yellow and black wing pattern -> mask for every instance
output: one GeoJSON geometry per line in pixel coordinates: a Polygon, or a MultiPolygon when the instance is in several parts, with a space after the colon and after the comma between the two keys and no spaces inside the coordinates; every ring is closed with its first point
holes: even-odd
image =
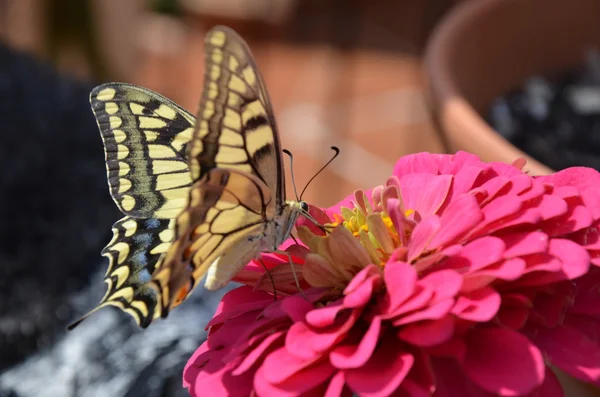
{"type": "Polygon", "coordinates": [[[165,97],[144,88],[122,83],[109,83],[97,87],[90,93],[90,100],[104,143],[109,184],[111,195],[119,208],[124,214],[137,218],[153,218],[167,219],[174,218],[185,207],[191,183],[186,151],[188,142],[191,140],[195,122],[195,117],[165,97]]]}
{"type": "Polygon", "coordinates": [[[168,99],[150,90],[124,83],[109,83],[97,87],[91,92],[90,102],[97,121],[105,148],[106,162],[110,193],[119,208],[126,216],[113,225],[113,238],[101,253],[109,259],[109,266],[105,276],[107,287],[105,296],[94,310],[69,327],[71,329],[92,313],[103,307],[110,305],[115,306],[132,315],[140,327],[146,327],[152,320],[158,298],[155,292],[148,284],[160,258],[173,242],[175,218],[186,205],[191,183],[187,157],[187,147],[193,132],[195,117],[168,99]]]}
{"type": "Polygon", "coordinates": [[[158,298],[155,291],[148,284],[160,258],[172,243],[173,235],[174,220],[153,218],[143,219],[126,216],[115,223],[112,228],[113,238],[102,251],[102,255],[108,258],[109,264],[105,277],[107,288],[106,293],[99,304],[82,318],[68,327],[72,329],[94,312],[106,306],[114,306],[131,315],[139,326],[144,328],[148,326],[153,319],[153,314],[156,309],[158,298]]]}
{"type": "Polygon", "coordinates": [[[210,29],[205,38],[205,76],[202,96],[196,118],[169,100],[147,89],[126,84],[110,83],[95,88],[91,94],[91,102],[105,146],[109,186],[112,197],[125,216],[113,226],[114,237],[102,253],[111,261],[105,279],[108,285],[107,293],[96,309],[109,305],[117,306],[133,316],[140,326],[145,327],[185,299],[200,279],[208,273],[206,285],[210,290],[222,286],[246,263],[260,252],[260,241],[264,236],[265,226],[277,217],[281,218],[286,206],[284,176],[279,139],[271,105],[264,83],[249,49],[243,39],[231,29],[221,26],[210,29]]]}
{"type": "Polygon", "coordinates": [[[205,65],[204,88],[197,116],[198,124],[190,148],[190,166],[193,181],[200,179],[205,173],[214,168],[233,169],[256,175],[272,190],[276,197],[278,206],[285,202],[285,185],[280,143],[271,103],[263,80],[252,55],[246,43],[235,31],[223,26],[217,26],[208,32],[205,39],[205,65]]]}
{"type": "Polygon", "coordinates": [[[273,215],[285,206],[285,186],[279,139],[271,105],[265,86],[249,48],[241,37],[229,28],[219,26],[210,30],[205,37],[205,65],[204,88],[197,116],[197,124],[190,146],[190,168],[194,185],[187,208],[177,217],[175,242],[162,260],[153,278],[153,283],[162,300],[161,313],[163,317],[186,296],[208,272],[205,284],[208,289],[220,288],[248,261],[259,253],[258,241],[267,221],[267,207],[272,208],[273,215]]]}

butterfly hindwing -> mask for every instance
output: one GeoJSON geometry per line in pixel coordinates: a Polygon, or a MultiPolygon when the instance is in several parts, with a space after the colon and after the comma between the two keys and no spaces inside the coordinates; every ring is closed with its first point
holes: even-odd
{"type": "Polygon", "coordinates": [[[109,183],[111,195],[119,208],[126,215],[139,218],[174,218],[185,206],[191,182],[186,152],[187,144],[191,140],[195,121],[194,116],[163,96],[146,89],[123,83],[109,83],[97,87],[90,93],[90,101],[104,142],[109,183]]]}
{"type": "Polygon", "coordinates": [[[155,291],[148,284],[160,258],[168,250],[173,238],[174,219],[141,219],[127,216],[113,224],[113,238],[101,253],[110,261],[105,277],[107,291],[98,306],[80,320],[68,327],[73,328],[89,315],[105,306],[113,306],[117,307],[133,316],[140,327],[146,327],[153,320],[158,298],[155,291]]]}

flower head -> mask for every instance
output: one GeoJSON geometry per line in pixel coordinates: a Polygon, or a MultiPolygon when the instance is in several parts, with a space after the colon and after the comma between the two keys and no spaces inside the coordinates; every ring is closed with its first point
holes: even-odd
{"type": "Polygon", "coordinates": [[[321,229],[304,220],[297,223],[298,233],[303,245],[287,244],[297,271],[293,272],[286,256],[264,256],[271,277],[252,263],[237,279],[249,285],[227,293],[210,324],[209,338],[189,361],[183,379],[193,395],[343,395],[386,396],[394,394],[410,396],[524,396],[556,389],[557,380],[550,368],[554,367],[588,383],[600,383],[600,350],[596,338],[600,331],[600,289],[600,236],[598,229],[600,218],[600,174],[593,170],[575,167],[546,177],[534,178],[513,165],[482,162],[470,154],[434,155],[423,153],[402,158],[385,184],[368,191],[359,191],[329,210],[311,209],[311,215],[325,226],[321,229]],[[304,292],[299,294],[292,274],[298,274],[304,292]]]}

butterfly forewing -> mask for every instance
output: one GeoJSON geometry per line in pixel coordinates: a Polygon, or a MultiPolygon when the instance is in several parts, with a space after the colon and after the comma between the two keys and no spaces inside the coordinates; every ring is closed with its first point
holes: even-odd
{"type": "Polygon", "coordinates": [[[243,39],[231,29],[224,27],[216,27],[207,33],[205,41],[205,83],[198,114],[198,126],[190,150],[190,165],[193,180],[197,180],[206,172],[214,167],[233,169],[255,174],[274,192],[280,206],[285,203],[284,177],[279,139],[271,105],[265,85],[250,51],[243,39]]]}
{"type": "Polygon", "coordinates": [[[111,195],[122,212],[126,215],[141,218],[173,218],[185,207],[191,181],[186,153],[187,145],[191,139],[195,122],[194,116],[163,96],[146,89],[122,83],[108,83],[95,88],[90,94],[90,101],[104,142],[109,183],[111,195]]]}

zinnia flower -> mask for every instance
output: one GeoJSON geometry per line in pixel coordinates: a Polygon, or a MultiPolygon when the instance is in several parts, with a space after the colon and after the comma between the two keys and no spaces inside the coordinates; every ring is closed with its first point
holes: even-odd
{"type": "Polygon", "coordinates": [[[311,214],[329,233],[302,219],[297,226],[302,244],[285,243],[296,267],[293,272],[287,256],[262,255],[270,276],[255,262],[237,276],[245,285],[226,294],[208,326],[208,339],[189,360],[184,373],[184,384],[193,396],[295,396],[299,395],[332,396],[564,396],[555,370],[590,384],[600,385],[600,268],[600,173],[586,168],[571,168],[546,177],[532,177],[513,165],[481,162],[476,156],[461,152],[454,155],[417,154],[401,158],[387,182],[367,192],[359,191],[327,211],[312,207],[311,214]],[[302,292],[297,289],[293,274],[299,276],[302,292]]]}

